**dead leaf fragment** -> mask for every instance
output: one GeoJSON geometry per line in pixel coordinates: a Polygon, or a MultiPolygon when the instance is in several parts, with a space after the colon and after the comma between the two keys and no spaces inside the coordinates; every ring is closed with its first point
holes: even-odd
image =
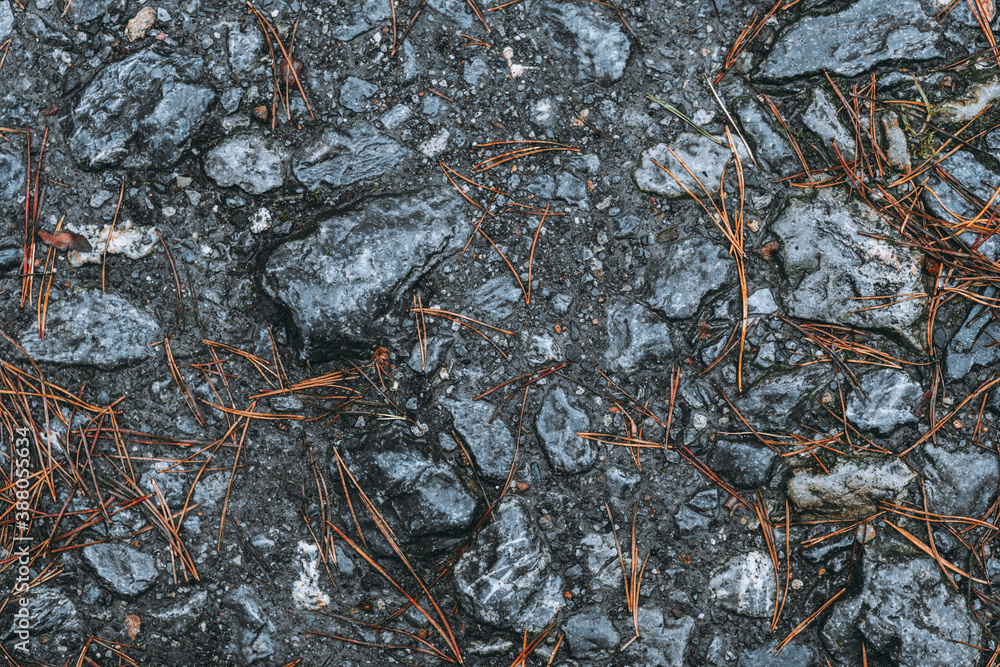
{"type": "Polygon", "coordinates": [[[42,242],[58,250],[76,250],[82,252],[92,252],[92,247],[89,241],[83,236],[70,231],[66,231],[55,234],[50,234],[40,230],[38,236],[42,242]]]}
{"type": "Polygon", "coordinates": [[[130,641],[134,641],[139,633],[141,625],[141,620],[139,616],[134,614],[126,615],[126,631],[130,641]]]}
{"type": "Polygon", "coordinates": [[[287,60],[283,57],[279,61],[279,75],[282,82],[289,85],[294,85],[297,76],[300,76],[304,67],[302,62],[294,58],[287,60]]]}
{"type": "Polygon", "coordinates": [[[145,37],[154,24],[156,19],[156,15],[153,8],[148,6],[141,9],[128,23],[125,30],[125,35],[129,42],[134,42],[145,37]]]}
{"type": "Polygon", "coordinates": [[[994,0],[975,0],[975,4],[979,14],[987,24],[991,23],[995,12],[995,7],[994,0]]]}

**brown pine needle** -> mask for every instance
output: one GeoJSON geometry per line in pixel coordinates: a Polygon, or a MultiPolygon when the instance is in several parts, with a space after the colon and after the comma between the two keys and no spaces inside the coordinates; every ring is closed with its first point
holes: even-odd
{"type": "Polygon", "coordinates": [[[102,294],[106,293],[106,265],[108,249],[114,230],[117,219],[123,199],[125,182],[124,175],[121,179],[120,193],[116,207],[116,210],[109,231],[102,254],[102,269],[101,276],[102,294]]]}
{"type": "Polygon", "coordinates": [[[535,233],[531,248],[529,259],[528,276],[528,288],[525,296],[526,300],[526,305],[530,305],[531,289],[532,291],[533,260],[537,243],[542,227],[549,212],[550,206],[547,204],[545,211],[542,215],[535,233]]]}

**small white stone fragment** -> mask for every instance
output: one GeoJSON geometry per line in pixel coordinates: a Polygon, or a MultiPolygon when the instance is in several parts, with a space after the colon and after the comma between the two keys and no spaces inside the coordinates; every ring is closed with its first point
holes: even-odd
{"type": "Polygon", "coordinates": [[[251,231],[255,234],[259,234],[270,228],[272,224],[272,217],[270,212],[265,208],[261,208],[250,217],[251,231]]]}

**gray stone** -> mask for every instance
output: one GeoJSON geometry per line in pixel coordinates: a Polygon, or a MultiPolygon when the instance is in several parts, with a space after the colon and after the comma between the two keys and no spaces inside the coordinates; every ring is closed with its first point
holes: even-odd
{"type": "MultiPolygon", "coordinates": [[[[1000,183],[1000,172],[994,170],[981,163],[971,151],[960,150],[941,161],[936,169],[932,171],[922,199],[932,214],[952,223],[963,223],[968,219],[978,215],[981,207],[973,204],[966,198],[965,193],[971,194],[984,203],[990,200],[993,196],[996,184],[1000,183]],[[941,178],[940,169],[947,172],[960,186],[960,190],[955,188],[947,181],[941,178]]],[[[971,244],[977,239],[975,233],[967,233],[961,237],[971,244]]],[[[985,252],[985,248],[980,248],[980,252],[985,252]]]]}
{"type": "Polygon", "coordinates": [[[925,482],[928,504],[931,512],[952,516],[979,517],[984,515],[997,491],[998,483],[998,466],[996,453],[970,445],[964,447],[951,444],[926,442],[919,447],[920,471],[925,482]]]}
{"type": "Polygon", "coordinates": [[[607,85],[619,80],[623,75],[630,52],[630,42],[618,22],[606,20],[583,5],[563,0],[547,0],[540,8],[540,18],[566,59],[575,64],[579,81],[591,80],[607,85]]]}
{"type": "Polygon", "coordinates": [[[846,406],[847,418],[862,430],[875,431],[883,435],[888,435],[900,426],[918,422],[917,418],[913,411],[923,393],[923,388],[904,371],[886,368],[865,374],[861,379],[861,386],[871,399],[867,402],[861,392],[855,390],[846,406]]]}
{"type": "Polygon", "coordinates": [[[684,667],[684,654],[695,626],[695,620],[688,616],[677,619],[665,616],[661,609],[650,607],[640,607],[638,615],[641,638],[630,645],[626,654],[635,658],[634,664],[646,667],[684,667]]]}
{"type": "Polygon", "coordinates": [[[352,111],[358,112],[362,112],[366,109],[368,101],[378,91],[375,85],[354,76],[350,76],[341,86],[339,94],[339,100],[341,105],[352,111]]]}
{"type": "Polygon", "coordinates": [[[146,312],[135,307],[115,294],[102,294],[96,290],[81,290],[57,296],[50,304],[46,320],[45,339],[38,339],[36,323],[25,329],[20,334],[20,344],[34,360],[67,365],[92,366],[105,370],[131,365],[152,357],[154,353],[150,345],[163,337],[163,333],[155,319],[146,312]]]}
{"type": "Polygon", "coordinates": [[[465,82],[474,87],[478,87],[489,78],[491,71],[483,59],[477,57],[466,61],[464,66],[463,77],[465,82]]]}
{"type": "Polygon", "coordinates": [[[265,264],[265,289],[290,309],[293,321],[301,333],[305,355],[316,359],[329,358],[377,334],[376,320],[411,287],[451,253],[460,250],[465,239],[466,223],[459,199],[445,190],[429,190],[418,193],[369,201],[361,208],[320,220],[318,230],[309,237],[289,242],[275,250],[265,264]]]}
{"type": "Polygon", "coordinates": [[[228,592],[223,600],[223,604],[235,613],[236,618],[231,622],[238,631],[235,636],[230,653],[240,665],[247,666],[269,658],[275,651],[274,640],[275,626],[270,617],[261,606],[260,602],[250,585],[242,584],[228,592]]]}
{"type": "MultiPolygon", "coordinates": [[[[721,137],[723,144],[719,145],[703,135],[696,133],[681,133],[669,144],[658,144],[644,151],[641,156],[640,162],[634,173],[635,182],[641,191],[671,199],[690,197],[689,192],[702,199],[706,190],[713,195],[719,192],[721,176],[726,165],[733,157],[732,150],[725,144],[725,137],[721,137]],[[671,171],[677,180],[673,178],[660,165],[671,171]],[[692,178],[691,173],[700,181],[701,185],[692,178]]],[[[734,138],[741,160],[745,164],[750,160],[745,146],[739,138],[734,138]]],[[[735,167],[730,167],[726,173],[735,174],[735,167]]]]}
{"type": "Polygon", "coordinates": [[[770,289],[761,289],[749,295],[747,302],[749,315],[758,314],[772,314],[778,311],[778,306],[770,289]]]}
{"type": "Polygon", "coordinates": [[[14,18],[12,10],[10,6],[9,0],[0,0],[0,40],[5,39],[13,30],[13,22],[14,18]]]}
{"type": "Polygon", "coordinates": [[[744,651],[739,656],[737,667],[810,667],[816,663],[816,654],[812,647],[794,642],[787,645],[776,656],[773,652],[779,642],[775,640],[755,649],[744,651]]]}
{"type": "Polygon", "coordinates": [[[897,458],[869,457],[858,457],[854,459],[839,459],[832,467],[828,465],[829,473],[811,466],[794,469],[786,484],[786,495],[798,513],[838,519],[859,519],[868,517],[880,510],[879,502],[900,500],[917,474],[897,458]]]}
{"type": "Polygon", "coordinates": [[[360,7],[348,13],[351,18],[349,22],[334,26],[331,34],[335,39],[343,41],[350,41],[378,25],[383,21],[390,18],[391,12],[390,6],[381,0],[364,0],[360,7]]]}
{"type": "Polygon", "coordinates": [[[238,76],[248,73],[259,65],[263,55],[264,41],[258,24],[246,25],[246,31],[239,30],[235,25],[229,29],[227,42],[229,61],[231,68],[238,76]]]}
{"type": "Polygon", "coordinates": [[[562,386],[556,386],[544,397],[536,422],[538,434],[548,459],[554,471],[560,474],[577,474],[590,469],[597,460],[597,447],[592,441],[576,436],[580,432],[589,432],[590,428],[589,418],[580,399],[570,394],[562,386]]]}
{"type": "Polygon", "coordinates": [[[467,30],[477,23],[477,21],[471,12],[467,3],[463,0],[428,0],[427,6],[463,30],[467,30]]]}
{"type": "Polygon", "coordinates": [[[105,67],[84,90],[70,115],[67,145],[75,160],[84,169],[99,169],[118,166],[136,169],[159,169],[171,166],[181,159],[191,140],[200,128],[218,97],[216,91],[200,83],[205,80],[203,60],[169,51],[158,43],[105,67]]]}
{"type": "Polygon", "coordinates": [[[764,427],[784,428],[796,421],[798,414],[818,391],[826,384],[831,373],[828,369],[813,365],[802,368],[776,369],[759,380],[749,388],[744,387],[743,397],[732,397],[738,410],[755,428],[764,427]]]}
{"type": "MultiPolygon", "coordinates": [[[[983,313],[984,306],[975,304],[962,326],[957,330],[949,343],[944,355],[946,374],[950,380],[959,380],[964,378],[972,371],[995,363],[1000,357],[1000,345],[995,345],[1000,339],[1000,321],[995,320],[990,313],[983,313]]],[[[988,298],[995,296],[995,290],[989,289],[984,294],[988,298]]]]}
{"type": "Polygon", "coordinates": [[[292,171],[295,178],[312,191],[320,187],[339,188],[365,180],[377,179],[398,169],[411,153],[402,146],[379,132],[369,125],[365,124],[343,133],[331,128],[325,130],[314,140],[295,153],[292,163],[292,171]]]}
{"type": "Polygon", "coordinates": [[[814,88],[812,102],[803,115],[802,120],[806,127],[820,137],[822,146],[827,150],[831,160],[835,164],[839,164],[838,152],[847,163],[855,159],[855,140],[837,117],[837,108],[824,88],[814,88]]]}
{"type": "Polygon", "coordinates": [[[893,303],[895,295],[925,292],[920,267],[920,254],[915,250],[893,241],[902,239],[871,207],[855,199],[848,202],[838,190],[822,189],[814,197],[794,199],[771,227],[782,241],[782,255],[792,287],[784,301],[794,317],[876,330],[895,334],[917,351],[926,349],[926,330],[925,321],[928,305],[926,299],[915,299],[871,310],[857,311],[871,305],[893,303]],[[888,297],[875,303],[854,299],[872,296],[888,297]],[[878,235],[887,240],[866,236],[861,234],[878,235]]]}
{"type": "Polygon", "coordinates": [[[976,664],[980,656],[977,646],[982,646],[982,632],[975,616],[968,610],[963,594],[943,579],[940,566],[932,559],[905,552],[891,544],[881,544],[883,538],[867,549],[862,568],[862,590],[852,597],[838,602],[821,627],[820,633],[827,650],[837,664],[859,664],[863,641],[870,656],[875,654],[900,667],[950,667],[976,664]]]}
{"type": "MultiPolygon", "coordinates": [[[[29,605],[31,637],[54,633],[74,633],[83,631],[83,623],[76,606],[66,592],[43,584],[34,586],[30,589],[29,605]]],[[[17,627],[17,619],[13,619],[10,631],[5,638],[8,642],[15,637],[14,631],[17,627]]],[[[15,640],[5,645],[10,646],[14,645],[15,640]]],[[[12,602],[18,599],[12,597],[12,602]]]]}
{"type": "Polygon", "coordinates": [[[204,165],[206,175],[221,187],[237,187],[250,194],[261,194],[281,187],[284,180],[284,167],[281,153],[271,148],[265,138],[255,135],[240,135],[226,139],[206,154],[204,165]]]}
{"type": "Polygon", "coordinates": [[[752,489],[766,486],[769,482],[772,468],[777,455],[774,451],[758,443],[746,443],[717,440],[715,448],[709,458],[710,468],[723,479],[734,486],[743,489],[752,489]]]}
{"type": "Polygon", "coordinates": [[[968,123],[990,105],[1000,98],[1000,78],[995,75],[986,81],[972,85],[968,91],[958,100],[950,100],[940,106],[935,115],[940,121],[948,123],[968,123]]]}
{"type": "Polygon", "coordinates": [[[619,643],[619,636],[610,620],[599,607],[589,607],[575,614],[563,624],[562,628],[571,655],[578,658],[595,657],[605,654],[614,648],[619,643]]]}
{"type": "Polygon", "coordinates": [[[942,55],[935,46],[940,32],[920,0],[900,0],[890,3],[879,0],[858,0],[844,10],[827,15],[806,16],[781,34],[759,70],[759,77],[774,80],[784,80],[828,70],[832,73],[850,77],[863,73],[881,63],[900,60],[925,60],[942,55]]]}
{"type": "Polygon", "coordinates": [[[454,568],[456,587],[460,602],[466,611],[483,623],[506,629],[520,631],[539,632],[553,621],[564,604],[562,579],[559,575],[550,573],[551,555],[530,513],[519,498],[508,496],[494,513],[496,520],[480,532],[476,543],[461,556],[454,568]]]}
{"type": "Polygon", "coordinates": [[[177,468],[170,461],[153,461],[150,469],[142,475],[139,481],[139,486],[147,493],[152,493],[156,497],[155,487],[162,493],[170,506],[183,505],[187,493],[190,480],[185,479],[185,475],[176,473],[177,468]]]}
{"type": "Polygon", "coordinates": [[[712,596],[719,605],[732,612],[756,618],[765,618],[773,616],[777,586],[773,565],[768,555],[760,551],[752,551],[733,556],[714,572],[709,584],[712,596]]]}
{"type": "Polygon", "coordinates": [[[514,454],[514,437],[500,418],[488,423],[496,408],[484,401],[472,401],[471,398],[453,399],[448,398],[441,401],[442,405],[452,413],[455,429],[464,441],[481,475],[492,480],[502,480],[508,477],[514,454]]]}
{"type": "Polygon", "coordinates": [[[618,300],[607,305],[606,330],[608,338],[608,345],[605,355],[605,360],[612,368],[616,367],[626,372],[650,365],[665,365],[673,359],[675,350],[670,325],[644,306],[624,300],[618,300]]]}
{"type": "Polygon", "coordinates": [[[137,596],[147,591],[154,585],[158,572],[153,557],[120,541],[114,541],[90,545],[83,549],[83,557],[103,582],[107,586],[117,594],[127,596],[137,596]]]}
{"type": "MultiPolygon", "coordinates": [[[[400,543],[407,544],[432,541],[440,542],[442,538],[463,536],[474,517],[476,502],[451,468],[441,460],[427,441],[413,436],[403,428],[383,428],[365,438],[361,448],[344,452],[344,461],[365,492],[377,506],[400,543]]],[[[335,462],[333,468],[334,478],[339,474],[335,462]]]]}
{"type": "Polygon", "coordinates": [[[684,539],[694,537],[699,535],[708,529],[711,523],[711,519],[685,505],[678,509],[674,515],[674,519],[677,526],[679,536],[684,539]]]}
{"type": "Polygon", "coordinates": [[[651,293],[645,300],[648,305],[671,319],[686,319],[697,313],[702,301],[707,295],[720,289],[727,279],[730,261],[719,253],[722,248],[696,235],[670,245],[661,260],[654,262],[647,270],[647,280],[650,285],[651,293]]]}
{"type": "Polygon", "coordinates": [[[802,171],[802,166],[784,131],[774,126],[773,114],[756,100],[744,98],[735,102],[734,109],[743,129],[743,135],[755,150],[754,154],[758,160],[762,160],[775,172],[781,176],[789,176],[802,171]]]}
{"type": "Polygon", "coordinates": [[[159,623],[159,630],[169,636],[179,637],[186,636],[200,619],[208,601],[208,595],[206,591],[198,591],[189,598],[155,613],[154,617],[159,623]]]}
{"type": "MultiPolygon", "coordinates": [[[[24,180],[26,171],[23,158],[16,157],[0,151],[0,200],[12,200],[25,191],[25,185],[24,180]]],[[[6,4],[6,0],[0,0],[0,4],[6,4]]]]}
{"type": "Polygon", "coordinates": [[[73,23],[84,23],[106,15],[113,10],[116,6],[121,7],[120,0],[82,0],[78,2],[75,0],[70,4],[67,16],[69,21],[73,23]]]}

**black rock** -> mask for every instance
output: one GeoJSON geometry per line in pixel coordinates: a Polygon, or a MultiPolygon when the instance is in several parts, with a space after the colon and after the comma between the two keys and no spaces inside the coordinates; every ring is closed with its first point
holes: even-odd
{"type": "Polygon", "coordinates": [[[356,77],[351,76],[341,85],[339,99],[341,105],[351,110],[359,113],[364,111],[367,105],[368,100],[378,91],[376,86],[366,81],[356,77]]]}
{"type": "MultiPolygon", "coordinates": [[[[945,353],[945,368],[948,379],[959,380],[965,377],[970,371],[993,364],[1000,358],[1000,346],[996,345],[1000,338],[1000,321],[995,320],[989,313],[983,313],[984,306],[976,305],[971,310],[963,325],[957,330],[949,343],[945,353]]],[[[995,297],[995,290],[988,289],[985,293],[986,298],[995,297]]]]}
{"type": "Polygon", "coordinates": [[[24,180],[26,171],[23,158],[14,156],[0,150],[0,200],[12,200],[25,191],[25,185],[24,180]]]}
{"type": "Polygon", "coordinates": [[[762,444],[734,442],[718,440],[709,459],[710,466],[720,477],[737,488],[751,489],[767,486],[771,473],[777,454],[762,444]]]}
{"type": "Polygon", "coordinates": [[[829,377],[829,371],[814,365],[803,368],[772,371],[748,389],[744,388],[744,396],[733,401],[737,408],[753,427],[769,426],[783,428],[794,421],[798,413],[814,395],[824,387],[829,377]]]}
{"type": "Polygon", "coordinates": [[[802,170],[802,165],[783,131],[773,126],[774,121],[773,114],[753,99],[740,99],[734,106],[743,129],[743,135],[755,150],[755,156],[765,161],[773,171],[781,176],[790,176],[802,170]]]}
{"type": "Polygon", "coordinates": [[[292,172],[296,179],[312,191],[322,186],[330,188],[339,188],[365,180],[378,178],[397,170],[410,154],[408,150],[366,124],[349,130],[344,133],[331,128],[324,131],[319,137],[295,153],[292,163],[292,172]]]}
{"type": "Polygon", "coordinates": [[[593,442],[576,435],[578,433],[591,431],[589,418],[579,398],[570,394],[562,386],[555,386],[544,399],[536,421],[538,434],[549,461],[554,471],[561,474],[573,474],[583,472],[591,468],[596,460],[597,448],[593,442]]]}
{"type": "Polygon", "coordinates": [[[931,512],[944,515],[978,517],[984,515],[997,491],[998,483],[998,465],[996,453],[971,445],[959,446],[941,441],[936,445],[929,441],[919,447],[920,471],[925,481],[928,504],[931,512]]]}
{"type": "Polygon", "coordinates": [[[215,90],[201,83],[205,79],[203,62],[200,58],[170,51],[158,45],[138,52],[119,62],[108,65],[86,87],[70,115],[67,145],[75,160],[84,170],[119,166],[137,169],[159,169],[171,166],[181,159],[193,136],[197,133],[218,96],[215,90]]]}
{"type": "Polygon", "coordinates": [[[320,220],[318,231],[307,238],[292,241],[278,248],[266,262],[264,285],[269,294],[287,306],[302,338],[304,355],[315,360],[331,358],[378,335],[377,320],[417,282],[450,253],[461,249],[465,237],[459,233],[466,227],[460,203],[454,195],[445,191],[424,191],[413,195],[379,199],[367,202],[361,209],[320,220]]]}
{"type": "Polygon", "coordinates": [[[479,533],[476,543],[461,556],[454,569],[457,593],[464,609],[480,621],[493,626],[520,631],[538,632],[551,623],[564,604],[562,577],[550,572],[551,556],[531,514],[520,499],[508,496],[494,513],[496,520],[479,533]]]}
{"type": "Polygon", "coordinates": [[[240,665],[248,666],[270,657],[275,651],[274,638],[275,626],[269,615],[266,613],[252,587],[245,583],[227,592],[222,604],[234,612],[237,618],[233,622],[233,627],[238,628],[230,653],[240,665]]]}
{"type": "Polygon", "coordinates": [[[794,642],[787,645],[776,656],[773,651],[777,647],[778,641],[772,641],[760,647],[752,650],[743,651],[740,655],[736,667],[811,667],[817,664],[815,652],[810,646],[794,642]]]}

